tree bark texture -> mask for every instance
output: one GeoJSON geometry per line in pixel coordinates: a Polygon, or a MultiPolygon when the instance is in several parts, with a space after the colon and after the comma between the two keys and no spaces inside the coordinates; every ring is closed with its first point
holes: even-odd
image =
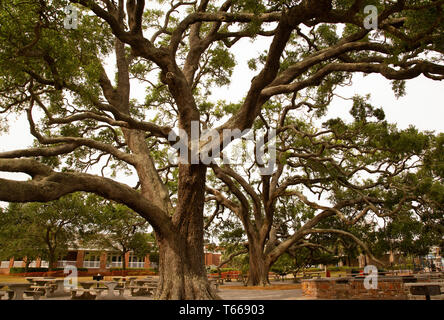
{"type": "Polygon", "coordinates": [[[175,213],[172,218],[173,226],[173,231],[166,235],[157,234],[159,249],[159,271],[160,279],[155,298],[160,299],[176,300],[181,299],[191,300],[218,299],[218,297],[208,282],[204,265],[204,247],[203,240],[204,236],[203,221],[204,193],[206,166],[202,165],[181,165],[179,167],[179,180],[178,201],[175,213]]]}

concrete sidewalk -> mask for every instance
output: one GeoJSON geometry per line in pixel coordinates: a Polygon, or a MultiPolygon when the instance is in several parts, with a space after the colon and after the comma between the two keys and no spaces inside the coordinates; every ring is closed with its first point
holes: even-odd
{"type": "Polygon", "coordinates": [[[271,289],[269,288],[261,290],[260,287],[252,289],[242,286],[242,284],[237,282],[226,282],[222,285],[220,285],[218,293],[221,298],[227,300],[307,300],[307,298],[302,295],[302,290],[299,288],[287,288],[293,286],[297,285],[290,281],[271,281],[271,285],[275,288],[271,289]],[[276,288],[276,286],[282,286],[287,286],[282,289],[276,288]],[[240,287],[238,289],[232,287],[240,287]]]}
{"type": "Polygon", "coordinates": [[[302,289],[282,290],[251,290],[221,289],[218,293],[221,298],[225,300],[306,300],[306,298],[302,296],[302,289]]]}

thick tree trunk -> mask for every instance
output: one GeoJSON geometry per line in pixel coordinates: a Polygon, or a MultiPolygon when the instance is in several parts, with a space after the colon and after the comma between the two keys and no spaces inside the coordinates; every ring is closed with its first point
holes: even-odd
{"type": "Polygon", "coordinates": [[[173,300],[207,300],[219,298],[210,285],[207,278],[204,262],[204,253],[203,240],[204,236],[203,223],[204,192],[206,167],[202,165],[179,165],[179,180],[178,201],[175,214],[172,218],[174,228],[169,235],[157,235],[159,250],[159,271],[160,279],[155,298],[173,300]]]}
{"type": "Polygon", "coordinates": [[[203,262],[203,250],[186,241],[166,241],[162,238],[159,242],[159,274],[160,278],[155,297],[155,299],[166,300],[211,300],[219,298],[208,282],[203,262]]]}

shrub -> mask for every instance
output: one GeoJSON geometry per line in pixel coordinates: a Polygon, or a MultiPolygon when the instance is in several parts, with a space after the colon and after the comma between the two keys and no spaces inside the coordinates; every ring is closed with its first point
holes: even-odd
{"type": "MultiPolygon", "coordinates": [[[[146,269],[144,268],[126,268],[125,272],[126,271],[146,271],[146,269]]],[[[110,268],[109,271],[123,271],[123,269],[121,268],[110,268]]]]}
{"type": "MultiPolygon", "coordinates": [[[[33,268],[28,268],[27,273],[24,267],[13,267],[15,268],[10,268],[10,274],[29,273],[40,272],[38,273],[45,272],[57,272],[64,271],[64,268],[54,268],[53,270],[49,271],[50,270],[46,267],[42,268],[37,268],[31,267],[33,268]]],[[[88,269],[86,268],[80,267],[82,268],[77,268],[77,271],[88,271],[88,269]]]]}
{"type": "Polygon", "coordinates": [[[391,270],[395,270],[406,269],[412,270],[414,269],[414,265],[412,264],[401,264],[399,265],[395,265],[387,267],[387,269],[391,270]]]}
{"type": "Polygon", "coordinates": [[[333,272],[344,271],[340,269],[343,267],[328,267],[328,270],[332,272],[333,272]]]}
{"type": "Polygon", "coordinates": [[[207,268],[207,273],[214,274],[218,273],[218,272],[217,268],[207,268]]]}
{"type": "Polygon", "coordinates": [[[133,268],[124,270],[121,268],[110,268],[106,273],[113,276],[128,276],[147,275],[154,275],[158,272],[154,269],[139,269],[133,268]]]}
{"type": "Polygon", "coordinates": [[[356,267],[344,266],[339,267],[335,266],[336,267],[328,267],[328,270],[332,272],[351,272],[352,270],[356,270],[360,268],[356,267]]]}
{"type": "MultiPolygon", "coordinates": [[[[25,273],[26,271],[24,267],[12,267],[14,268],[10,268],[10,274],[12,274],[25,273]]],[[[48,270],[48,268],[28,268],[27,272],[29,273],[32,272],[47,272],[48,270]]]]}

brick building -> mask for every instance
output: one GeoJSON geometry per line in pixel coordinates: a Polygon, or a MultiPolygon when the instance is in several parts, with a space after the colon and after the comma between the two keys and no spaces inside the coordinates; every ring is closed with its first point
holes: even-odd
{"type": "MultiPolygon", "coordinates": [[[[110,270],[112,268],[122,268],[122,257],[118,252],[114,252],[107,250],[102,250],[85,248],[69,250],[65,257],[58,261],[55,267],[59,268],[63,268],[68,265],[76,266],[78,268],[85,268],[89,271],[105,272],[110,270]]],[[[129,252],[125,255],[125,264],[127,269],[149,269],[157,267],[157,263],[150,262],[148,255],[143,258],[140,258],[129,252]]],[[[10,268],[25,267],[26,262],[26,258],[16,258],[18,259],[11,258],[11,259],[0,262],[0,274],[9,274],[10,268]]],[[[221,253],[205,250],[205,266],[217,266],[220,262],[221,253]]],[[[30,263],[29,267],[40,268],[48,268],[48,262],[40,259],[35,260],[30,263]]]]}
{"type": "MultiPolygon", "coordinates": [[[[122,257],[119,253],[105,250],[90,249],[86,248],[69,250],[65,257],[58,261],[54,267],[59,268],[63,268],[68,265],[76,266],[78,268],[85,268],[91,271],[103,272],[108,271],[112,268],[121,268],[123,264],[122,261],[122,257]]],[[[125,256],[125,263],[127,268],[147,269],[156,267],[156,264],[150,262],[148,255],[143,258],[136,257],[129,251],[125,256]]],[[[0,274],[8,274],[10,269],[14,267],[25,267],[26,262],[26,258],[15,258],[13,257],[9,260],[0,262],[0,274]]],[[[48,262],[40,259],[35,260],[30,263],[29,267],[41,268],[45,268],[49,267],[48,262]]]]}
{"type": "Polygon", "coordinates": [[[221,254],[222,253],[205,251],[205,266],[217,266],[220,264],[221,260],[221,254]]]}

